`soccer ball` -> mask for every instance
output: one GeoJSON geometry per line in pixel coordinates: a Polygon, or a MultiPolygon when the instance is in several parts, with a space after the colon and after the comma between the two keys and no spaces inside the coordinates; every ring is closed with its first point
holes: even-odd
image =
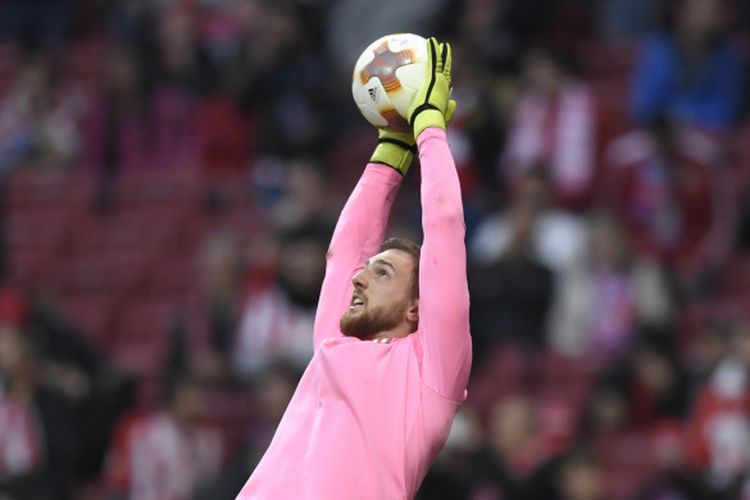
{"type": "Polygon", "coordinates": [[[402,33],[383,36],[372,43],[362,52],[355,65],[352,78],[352,92],[355,103],[366,120],[376,127],[398,132],[409,132],[410,128],[407,119],[407,113],[416,93],[423,83],[428,59],[426,39],[418,35],[402,33]]]}

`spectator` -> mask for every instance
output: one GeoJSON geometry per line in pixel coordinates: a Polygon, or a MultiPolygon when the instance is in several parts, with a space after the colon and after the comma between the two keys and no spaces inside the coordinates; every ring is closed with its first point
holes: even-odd
{"type": "Polygon", "coordinates": [[[28,54],[25,63],[19,70],[10,88],[0,103],[0,173],[5,173],[16,166],[29,165],[45,168],[60,169],[74,165],[80,152],[81,145],[80,130],[82,117],[87,105],[85,97],[80,88],[73,83],[63,81],[47,53],[28,54]]]}
{"type": "Polygon", "coordinates": [[[22,383],[23,372],[31,370],[30,347],[20,331],[4,326],[0,335],[0,371],[3,381],[3,390],[0,399],[0,451],[0,492],[11,495],[29,495],[33,491],[35,475],[42,475],[45,456],[43,449],[44,437],[35,422],[36,416],[34,407],[25,403],[23,394],[15,394],[13,385],[22,383]]]}
{"type": "Polygon", "coordinates": [[[709,380],[719,364],[728,355],[731,348],[730,341],[730,336],[732,325],[732,321],[722,317],[718,312],[713,312],[707,317],[701,320],[694,330],[688,330],[684,355],[686,364],[690,367],[690,374],[693,378],[692,385],[702,386],[709,380]]]}
{"type": "Polygon", "coordinates": [[[725,12],[721,0],[681,0],[673,12],[673,23],[646,40],[640,61],[635,72],[631,105],[632,115],[642,123],[649,123],[662,114],[680,122],[717,132],[725,131],[734,124],[740,110],[744,71],[740,55],[729,41],[723,28],[725,12]]]}
{"type": "Polygon", "coordinates": [[[716,368],[710,381],[705,384],[698,393],[692,413],[687,443],[688,459],[694,470],[700,471],[700,479],[706,495],[711,498],[739,498],[750,464],[750,386],[748,382],[748,368],[750,364],[750,323],[745,319],[738,319],[733,324],[731,336],[731,350],[716,368]]]}
{"type": "Polygon", "coordinates": [[[46,498],[63,500],[69,498],[77,456],[78,430],[74,420],[75,416],[74,407],[58,386],[48,385],[37,349],[28,332],[15,322],[8,322],[5,316],[0,325],[0,494],[8,495],[12,498],[46,498]]]}
{"type": "Polygon", "coordinates": [[[205,311],[209,325],[211,344],[217,352],[228,354],[232,336],[237,326],[242,308],[242,299],[246,277],[244,263],[242,254],[243,248],[241,239],[232,233],[223,233],[215,236],[207,241],[204,250],[202,264],[202,275],[203,279],[201,285],[206,297],[205,311]]]}
{"type": "Polygon", "coordinates": [[[37,297],[28,311],[25,323],[32,343],[43,388],[57,396],[73,425],[64,421],[61,428],[53,427],[54,432],[67,432],[66,440],[72,441],[75,448],[75,457],[69,457],[66,466],[70,468],[71,480],[82,481],[97,477],[100,473],[110,434],[117,419],[131,407],[135,396],[133,380],[107,365],[100,352],[90,346],[76,325],[71,323],[66,311],[61,309],[53,300],[37,297]]]}
{"type": "Polygon", "coordinates": [[[246,482],[248,472],[255,468],[271,441],[281,418],[292,397],[301,376],[299,369],[292,363],[281,360],[269,361],[265,370],[258,378],[258,382],[253,389],[253,402],[257,410],[252,425],[248,427],[245,437],[236,456],[216,481],[209,484],[197,494],[194,500],[232,500],[246,482]]]}
{"type": "Polygon", "coordinates": [[[164,76],[159,80],[157,71],[147,63],[150,59],[143,50],[134,46],[117,45],[110,47],[106,65],[106,76],[104,88],[96,98],[96,103],[88,117],[86,144],[87,148],[86,162],[92,168],[101,169],[104,175],[111,178],[123,173],[173,167],[182,168],[195,167],[201,143],[198,132],[198,106],[192,94],[182,88],[181,73],[174,77],[164,76]]]}
{"type": "Polygon", "coordinates": [[[567,270],[562,276],[555,296],[556,300],[549,322],[549,341],[552,348],[568,355],[587,358],[592,362],[610,360],[627,350],[638,328],[647,325],[657,328],[668,326],[673,315],[673,306],[666,277],[658,266],[638,258],[632,251],[622,227],[611,214],[597,213],[591,218],[590,239],[585,257],[567,270]]]}
{"type": "Polygon", "coordinates": [[[539,168],[547,172],[554,205],[572,208],[583,206],[589,201],[596,167],[596,114],[592,95],[587,83],[575,75],[567,56],[556,49],[536,49],[527,53],[523,62],[523,73],[525,81],[510,127],[506,148],[502,158],[502,168],[506,177],[513,179],[529,169],[539,168]]]}
{"type": "Polygon", "coordinates": [[[563,461],[559,478],[560,500],[603,500],[605,496],[603,467],[593,455],[585,451],[576,451],[567,456],[563,461]]]}
{"type": "Polygon", "coordinates": [[[473,481],[475,456],[481,445],[483,434],[482,428],[475,411],[467,407],[463,407],[456,414],[445,446],[436,459],[424,480],[416,496],[416,500],[467,500],[481,498],[481,492],[476,492],[476,486],[473,481]]]}
{"type": "Polygon", "coordinates": [[[199,39],[196,19],[199,13],[196,8],[191,8],[188,2],[178,2],[164,8],[163,12],[158,16],[155,36],[159,53],[158,69],[158,78],[160,88],[180,91],[185,96],[210,96],[216,89],[219,78],[209,56],[206,52],[199,39]]]}
{"type": "MultiPolygon", "coordinates": [[[[580,218],[555,208],[551,201],[551,188],[548,172],[536,168],[523,173],[514,181],[511,203],[519,208],[519,212],[527,212],[530,217],[529,250],[533,258],[557,274],[564,271],[580,258],[585,246],[587,228],[584,221],[580,218]]],[[[497,260],[509,250],[513,234],[511,220],[507,213],[499,211],[492,214],[480,223],[470,244],[470,256],[477,264],[484,265],[497,260]]]]}
{"type": "Polygon", "coordinates": [[[206,411],[204,382],[189,373],[185,373],[175,379],[173,384],[167,391],[164,408],[153,413],[122,420],[111,448],[107,472],[107,487],[110,498],[146,500],[188,500],[204,484],[214,479],[220,470],[223,458],[223,444],[218,432],[199,423],[206,411]]]}
{"type": "Polygon", "coordinates": [[[732,246],[733,233],[730,226],[736,217],[735,199],[716,143],[709,137],[690,129],[680,128],[666,118],[654,121],[646,132],[638,132],[618,138],[609,149],[608,179],[610,188],[607,200],[621,218],[633,242],[636,253],[653,258],[677,274],[685,287],[695,287],[689,284],[718,267],[732,246]]]}
{"type": "Polygon", "coordinates": [[[231,353],[233,338],[239,323],[246,293],[247,268],[244,256],[245,242],[235,231],[225,230],[210,234],[205,238],[197,259],[198,278],[195,288],[195,293],[181,313],[180,320],[174,325],[166,370],[167,377],[189,370],[208,380],[227,382],[231,377],[231,353]]]}
{"type": "Polygon", "coordinates": [[[101,95],[97,96],[86,129],[86,143],[87,147],[86,164],[91,168],[100,169],[105,178],[111,178],[125,172],[147,167],[151,163],[153,152],[156,147],[154,137],[155,120],[151,109],[152,85],[142,55],[130,46],[115,46],[110,48],[105,67],[105,84],[101,95]]]}
{"type": "Polygon", "coordinates": [[[470,289],[473,297],[471,310],[473,343],[476,354],[474,362],[478,365],[500,345],[508,342],[517,343],[537,349],[543,347],[546,320],[553,294],[553,273],[534,254],[532,245],[536,219],[534,208],[527,203],[518,203],[510,208],[508,216],[509,245],[500,258],[488,263],[474,266],[469,275],[470,289]]]}
{"type": "Polygon", "coordinates": [[[315,32],[301,7],[286,3],[257,2],[259,4],[244,7],[250,11],[239,17],[239,47],[236,55],[225,67],[224,76],[227,88],[242,110],[250,114],[250,119],[257,124],[257,145],[260,155],[286,156],[290,150],[303,155],[319,153],[323,147],[327,123],[341,123],[337,105],[327,101],[331,93],[327,72],[331,67],[314,38],[315,32]]]}
{"type": "Polygon", "coordinates": [[[686,461],[684,441],[684,426],[682,420],[673,420],[664,422],[648,434],[651,444],[653,459],[655,470],[649,474],[649,478],[642,481],[641,487],[635,496],[633,500],[658,500],[667,498],[686,499],[696,498],[700,488],[693,476],[686,466],[686,461]]]}
{"type": "Polygon", "coordinates": [[[486,446],[478,455],[473,468],[475,475],[473,483],[482,498],[492,499],[513,498],[554,498],[554,478],[556,462],[537,432],[537,422],[535,408],[528,398],[518,396],[499,401],[493,407],[489,417],[486,446]]]}
{"type": "Polygon", "coordinates": [[[155,135],[157,167],[171,164],[183,168],[194,167],[202,144],[199,135],[199,107],[198,98],[214,95],[217,87],[218,75],[197,37],[194,16],[185,3],[176,3],[165,11],[159,18],[157,29],[158,66],[154,68],[157,75],[151,105],[154,114],[153,118],[157,125],[153,131],[155,135]]]}
{"type": "Polygon", "coordinates": [[[327,172],[319,160],[315,158],[294,158],[286,162],[283,169],[282,192],[278,201],[272,205],[270,216],[275,226],[281,228],[293,228],[302,224],[313,214],[322,221],[334,220],[335,211],[339,209],[341,201],[330,185],[327,172]]]}
{"type": "Polygon", "coordinates": [[[251,293],[244,310],[232,351],[232,357],[235,373],[242,379],[251,379],[261,373],[270,360],[278,358],[290,358],[298,367],[304,367],[312,355],[313,345],[311,339],[315,310],[325,268],[325,254],[330,235],[326,227],[316,222],[308,222],[287,230],[280,235],[278,260],[275,281],[268,286],[251,293]]]}
{"type": "Polygon", "coordinates": [[[661,422],[683,419],[687,414],[688,404],[688,387],[685,369],[673,353],[674,349],[670,346],[662,345],[666,342],[655,339],[652,332],[651,337],[640,340],[626,357],[615,367],[604,373],[602,380],[603,385],[623,396],[626,414],[624,426],[633,429],[641,430],[650,428],[661,422]]]}

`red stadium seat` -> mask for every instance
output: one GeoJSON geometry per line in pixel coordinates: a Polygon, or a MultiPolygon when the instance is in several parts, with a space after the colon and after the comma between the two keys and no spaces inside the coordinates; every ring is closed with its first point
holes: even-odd
{"type": "Polygon", "coordinates": [[[199,274],[198,264],[193,256],[179,257],[167,258],[160,262],[154,267],[149,275],[148,288],[151,295],[157,297],[165,297],[170,296],[184,298],[193,290],[198,286],[199,274]]]}
{"type": "Polygon", "coordinates": [[[117,342],[111,348],[109,354],[109,358],[112,365],[118,369],[122,370],[141,378],[148,378],[155,379],[159,377],[163,368],[167,344],[167,337],[162,338],[155,336],[146,341],[142,341],[138,343],[121,344],[117,342]]]}
{"type": "Polygon", "coordinates": [[[179,316],[180,308],[178,302],[168,301],[149,301],[119,304],[119,308],[115,314],[115,340],[120,345],[128,345],[149,344],[155,337],[164,338],[169,336],[179,316]]]}
{"type": "Polygon", "coordinates": [[[29,250],[20,252],[13,252],[8,255],[8,269],[10,282],[21,289],[34,289],[38,288],[47,289],[56,284],[54,268],[56,264],[55,256],[47,252],[36,250],[29,250]]]}
{"type": "Polygon", "coordinates": [[[27,209],[33,207],[45,207],[53,209],[90,209],[93,203],[96,186],[96,181],[92,176],[83,174],[56,171],[52,172],[39,172],[31,170],[22,170],[10,176],[7,194],[7,203],[10,209],[27,209]]]}
{"type": "Polygon", "coordinates": [[[106,295],[119,297],[133,293],[142,293],[151,261],[149,255],[139,252],[119,252],[98,253],[67,259],[60,263],[61,273],[60,289],[66,293],[98,293],[106,295]]]}
{"type": "Polygon", "coordinates": [[[62,252],[69,236],[70,221],[74,216],[63,209],[53,209],[16,210],[7,216],[5,238],[10,252],[16,252],[37,251],[58,254],[62,252]]]}
{"type": "Polygon", "coordinates": [[[166,302],[146,302],[131,304],[120,304],[114,316],[114,338],[108,347],[111,359],[114,365],[142,377],[156,377],[163,366],[167,349],[178,312],[177,305],[173,302],[166,302]]]}
{"type": "Polygon", "coordinates": [[[200,200],[201,181],[195,172],[176,169],[156,172],[131,172],[118,179],[119,196],[118,200],[125,209],[146,205],[154,206],[171,205],[180,205],[197,206],[200,200]]]}
{"type": "Polygon", "coordinates": [[[181,237],[183,225],[181,217],[172,213],[166,213],[159,211],[140,211],[138,212],[122,212],[98,216],[92,215],[80,219],[75,225],[71,244],[73,253],[77,255],[90,255],[95,253],[114,252],[129,252],[146,254],[151,256],[170,255],[174,253],[181,237]]]}
{"type": "Polygon", "coordinates": [[[546,394],[556,394],[569,400],[574,404],[581,404],[591,389],[597,366],[589,361],[584,363],[579,359],[567,357],[552,351],[547,351],[544,356],[541,378],[541,389],[546,394]]]}

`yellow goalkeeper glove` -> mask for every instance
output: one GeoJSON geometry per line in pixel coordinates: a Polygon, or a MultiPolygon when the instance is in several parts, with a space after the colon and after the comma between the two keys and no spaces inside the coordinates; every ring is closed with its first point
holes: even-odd
{"type": "Polygon", "coordinates": [[[382,129],[379,129],[378,138],[378,144],[373,153],[370,161],[376,163],[381,163],[389,166],[395,169],[405,176],[411,164],[416,149],[414,135],[410,132],[395,132],[382,129]]]}
{"type": "Polygon", "coordinates": [[[409,123],[413,129],[415,139],[427,128],[434,127],[445,129],[447,124],[452,118],[456,108],[456,102],[450,98],[451,84],[452,51],[449,43],[440,43],[432,36],[427,42],[428,61],[426,69],[426,78],[421,88],[417,93],[408,113],[409,123]]]}

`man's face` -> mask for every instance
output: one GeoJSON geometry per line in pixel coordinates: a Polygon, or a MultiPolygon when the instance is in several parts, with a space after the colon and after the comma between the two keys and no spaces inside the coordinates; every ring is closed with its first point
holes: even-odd
{"type": "Polygon", "coordinates": [[[414,258],[406,252],[398,249],[389,249],[372,257],[360,271],[353,277],[354,291],[350,306],[340,320],[340,329],[345,335],[361,338],[369,338],[380,332],[392,330],[403,324],[409,324],[409,333],[416,330],[418,319],[417,306],[418,298],[413,296],[413,284],[415,265],[414,258]]]}

